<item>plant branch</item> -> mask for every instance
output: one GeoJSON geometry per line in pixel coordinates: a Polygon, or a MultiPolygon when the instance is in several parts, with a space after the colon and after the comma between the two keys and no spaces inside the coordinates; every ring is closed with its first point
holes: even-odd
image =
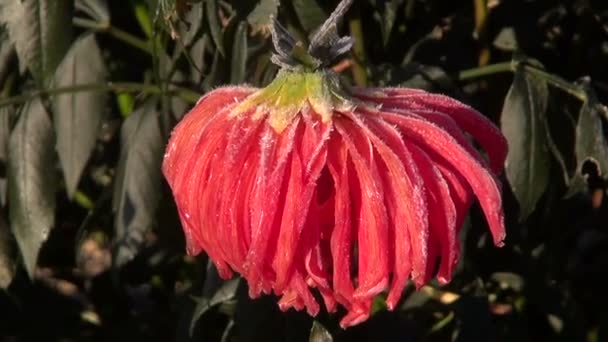
{"type": "Polygon", "coordinates": [[[544,80],[548,83],[577,98],[584,103],[588,99],[584,88],[580,86],[567,81],[560,77],[547,72],[529,65],[524,65],[525,71],[544,80]]]}
{"type": "Polygon", "coordinates": [[[547,72],[534,66],[521,62],[514,61],[512,62],[505,62],[493,64],[476,68],[469,69],[461,71],[458,75],[458,79],[461,81],[465,81],[495,74],[516,71],[520,66],[529,74],[540,78],[549,84],[575,97],[583,102],[587,100],[586,90],[581,86],[570,82],[560,77],[547,72]]]}
{"type": "Polygon", "coordinates": [[[125,43],[149,54],[153,54],[153,50],[151,44],[147,41],[137,37],[127,32],[117,28],[108,23],[102,23],[87,19],[75,17],[73,20],[73,24],[76,26],[93,30],[97,32],[101,32],[106,33],[121,41],[125,43]]]}
{"type": "MultiPolygon", "coordinates": [[[[82,84],[45,90],[39,90],[24,94],[4,99],[0,99],[0,107],[12,104],[16,104],[26,102],[35,98],[43,96],[50,96],[68,93],[94,91],[107,92],[105,91],[116,92],[138,92],[150,94],[161,94],[161,88],[155,85],[130,82],[109,82],[103,83],[82,84]]],[[[168,91],[169,95],[177,96],[190,103],[195,103],[201,95],[187,88],[176,87],[176,88],[168,91]]]]}
{"type": "Polygon", "coordinates": [[[367,86],[367,73],[364,66],[366,59],[363,34],[359,13],[357,13],[357,17],[350,20],[349,23],[349,28],[351,37],[353,37],[354,41],[353,50],[354,62],[352,66],[352,70],[353,78],[356,84],[360,86],[367,86]]]}
{"type": "Polygon", "coordinates": [[[461,71],[458,75],[458,79],[461,81],[466,81],[468,80],[500,73],[511,72],[515,70],[515,65],[511,62],[501,62],[503,63],[498,63],[470,69],[465,70],[461,71]]]}

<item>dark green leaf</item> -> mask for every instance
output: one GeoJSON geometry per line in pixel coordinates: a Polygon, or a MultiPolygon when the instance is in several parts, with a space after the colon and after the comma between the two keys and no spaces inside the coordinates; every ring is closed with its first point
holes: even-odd
{"type": "Polygon", "coordinates": [[[193,4],[191,9],[186,15],[184,19],[186,25],[180,25],[181,30],[179,35],[182,37],[184,46],[189,47],[192,45],[195,39],[199,34],[201,30],[203,19],[204,14],[204,10],[203,3],[199,2],[200,3],[193,4]]]}
{"type": "Polygon", "coordinates": [[[9,106],[0,107],[0,163],[4,163],[7,161],[8,151],[8,146],[10,134],[10,119],[13,108],[9,106]]]}
{"type": "Polygon", "coordinates": [[[577,170],[571,183],[574,188],[571,188],[569,192],[584,190],[579,187],[585,184],[583,171],[583,165],[588,161],[593,162],[598,169],[598,176],[605,178],[608,171],[608,144],[602,126],[601,111],[606,111],[606,109],[602,104],[598,102],[594,94],[588,90],[588,99],[583,104],[581,108],[576,128],[575,143],[575,151],[577,162],[577,170]]]}
{"type": "Polygon", "coordinates": [[[239,23],[239,24],[236,30],[232,48],[231,65],[231,73],[230,82],[233,84],[242,84],[245,80],[246,74],[247,52],[247,23],[243,21],[239,23]]]}
{"type": "Polygon", "coordinates": [[[76,0],[75,5],[76,9],[85,13],[90,17],[101,23],[110,23],[110,15],[107,4],[106,0],[76,0]]]}
{"type": "Polygon", "coordinates": [[[219,14],[217,4],[217,0],[206,0],[206,7],[205,9],[208,23],[212,38],[217,50],[219,51],[222,56],[225,56],[223,45],[223,32],[221,23],[219,18],[219,14]]]}
{"type": "Polygon", "coordinates": [[[547,146],[547,135],[545,131],[544,116],[547,108],[548,92],[547,85],[543,80],[528,74],[521,68],[516,71],[512,85],[505,100],[501,116],[501,126],[509,144],[509,152],[506,163],[506,175],[513,191],[520,205],[520,218],[525,219],[535,208],[538,201],[546,189],[549,179],[550,157],[547,146]]]}
{"type": "Polygon", "coordinates": [[[164,144],[161,135],[155,101],[150,100],[141,107],[133,112],[124,122],[121,133],[121,151],[116,173],[113,201],[114,210],[116,214],[115,221],[116,254],[115,259],[115,266],[121,266],[132,259],[141,248],[146,234],[155,222],[155,212],[159,202],[161,174],[160,170],[164,144]]]}
{"type": "Polygon", "coordinates": [[[205,91],[209,91],[222,83],[223,77],[222,69],[223,69],[224,58],[223,58],[218,50],[216,50],[211,67],[211,69],[206,77],[203,82],[203,88],[205,91]]]}
{"type": "Polygon", "coordinates": [[[387,44],[394,26],[398,8],[401,6],[404,0],[393,0],[385,3],[384,15],[382,28],[383,42],[385,46],[387,44]]]}
{"type": "Polygon", "coordinates": [[[327,19],[327,15],[319,5],[316,0],[294,0],[292,3],[297,16],[300,23],[307,33],[311,33],[323,24],[323,22],[327,19]]]}
{"type": "MultiPolygon", "coordinates": [[[[187,102],[181,98],[176,96],[172,96],[170,102],[171,106],[171,110],[173,114],[176,119],[180,119],[192,105],[187,102]]],[[[178,84],[183,83],[186,79],[186,77],[181,71],[177,71],[172,75],[171,80],[173,84],[178,84]]],[[[176,90],[174,86],[170,85],[169,90],[171,91],[176,90]]]]}
{"type": "Polygon", "coordinates": [[[205,58],[205,53],[208,47],[209,41],[209,37],[206,33],[194,43],[190,49],[190,56],[192,61],[194,65],[190,65],[190,80],[196,85],[200,85],[200,84],[204,78],[202,72],[202,71],[206,69],[205,58]]]}
{"type": "Polygon", "coordinates": [[[499,33],[493,42],[493,46],[500,50],[507,51],[515,51],[517,48],[517,38],[515,34],[515,31],[513,27],[504,27],[499,33]]]}
{"type": "Polygon", "coordinates": [[[190,336],[193,332],[196,324],[203,315],[210,309],[215,306],[234,299],[236,295],[240,279],[241,278],[235,278],[224,282],[214,294],[211,298],[205,297],[200,298],[196,298],[197,304],[192,317],[190,328],[190,336]]]}
{"type": "Polygon", "coordinates": [[[332,342],[333,338],[329,332],[322,324],[315,320],[313,323],[310,333],[309,337],[309,341],[312,342],[332,342]]]}
{"type": "Polygon", "coordinates": [[[8,193],[10,224],[28,273],[33,276],[40,248],[47,238],[54,223],[55,209],[55,187],[56,181],[54,175],[54,139],[51,121],[40,100],[36,99],[24,106],[17,123],[11,134],[9,145],[8,172],[8,193]]]}
{"type": "Polygon", "coordinates": [[[6,223],[3,215],[0,215],[0,289],[5,289],[9,286],[13,279],[15,274],[16,265],[11,242],[10,232],[9,227],[6,223]]]}
{"type": "Polygon", "coordinates": [[[221,342],[228,342],[233,340],[234,331],[235,325],[236,325],[234,320],[231,319],[228,323],[222,335],[221,342]]]}
{"type": "MultiPolygon", "coordinates": [[[[0,84],[2,84],[8,72],[12,71],[11,69],[12,62],[15,55],[14,46],[10,42],[8,34],[4,28],[0,26],[0,84]]],[[[0,91],[3,89],[0,87],[0,91]]]]}
{"type": "MultiPolygon", "coordinates": [[[[68,196],[71,198],[75,192],[83,170],[94,148],[98,131],[102,120],[106,95],[102,92],[90,91],[92,92],[75,92],[58,95],[53,97],[54,124],[57,137],[57,150],[65,179],[68,196]]],[[[102,83],[106,77],[105,65],[99,48],[93,34],[88,34],[75,42],[57,69],[53,85],[57,87],[67,87],[81,84],[102,83]]]]}
{"type": "Polygon", "coordinates": [[[254,33],[260,31],[265,32],[269,30],[271,23],[270,19],[277,16],[279,4],[279,0],[260,0],[254,10],[248,15],[247,20],[252,27],[254,33]]]}
{"type": "Polygon", "coordinates": [[[13,108],[9,106],[0,107],[0,170],[4,170],[0,173],[0,205],[3,206],[6,204],[6,175],[5,173],[8,156],[8,151],[10,132],[10,121],[13,108]]]}
{"type": "Polygon", "coordinates": [[[68,0],[5,0],[0,6],[0,23],[7,23],[10,39],[16,48],[22,71],[27,67],[39,84],[45,83],[51,79],[57,66],[70,45],[72,34],[72,26],[67,24],[72,21],[72,1],[68,0]]]}

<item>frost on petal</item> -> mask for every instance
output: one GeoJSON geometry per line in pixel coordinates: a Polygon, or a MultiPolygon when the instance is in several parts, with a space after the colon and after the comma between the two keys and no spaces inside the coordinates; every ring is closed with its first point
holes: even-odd
{"type": "Polygon", "coordinates": [[[259,162],[257,166],[256,181],[250,200],[251,227],[252,239],[245,266],[245,272],[249,285],[250,296],[255,297],[259,296],[262,291],[266,293],[270,292],[274,275],[270,263],[277,247],[277,242],[282,213],[286,198],[286,190],[289,180],[287,176],[289,172],[288,167],[294,144],[294,139],[299,119],[296,119],[280,136],[267,123],[264,128],[264,132],[259,143],[260,155],[259,162]]]}
{"type": "Polygon", "coordinates": [[[225,87],[208,93],[200,99],[196,106],[191,111],[187,113],[174,129],[167,147],[163,163],[163,171],[170,182],[172,174],[182,174],[186,171],[187,160],[193,157],[194,150],[201,139],[205,139],[205,131],[210,122],[218,118],[223,119],[228,115],[229,111],[234,105],[236,101],[240,101],[253,92],[253,88],[233,88],[225,87]]]}
{"type": "MultiPolygon", "coordinates": [[[[227,119],[227,114],[236,102],[242,99],[254,90],[248,88],[221,88],[204,96],[199,102],[183,119],[174,129],[165,154],[162,167],[163,172],[173,192],[186,237],[188,254],[197,254],[203,249],[207,250],[211,246],[201,223],[207,224],[206,219],[199,214],[199,195],[206,190],[206,173],[212,158],[208,152],[212,150],[216,151],[224,138],[221,133],[228,128],[230,124],[227,119]],[[195,188],[195,183],[201,186],[195,188]]],[[[223,262],[218,261],[218,265],[222,268],[224,276],[229,274],[228,270],[223,262]]],[[[209,253],[217,255],[215,250],[209,253]]]]}
{"type": "MultiPolygon", "coordinates": [[[[210,240],[210,233],[208,228],[210,224],[199,199],[205,195],[210,178],[215,174],[213,161],[217,153],[225,143],[225,137],[219,132],[226,127],[227,123],[223,117],[219,117],[209,123],[204,132],[206,137],[190,143],[195,146],[189,156],[184,156],[181,162],[181,168],[174,169],[166,166],[163,170],[173,191],[176,203],[180,211],[187,240],[189,254],[197,254],[201,249],[205,249],[209,255],[214,255],[219,260],[221,259],[210,240]]],[[[166,157],[164,165],[171,165],[171,159],[166,157]]]]}
{"type": "MultiPolygon", "coordinates": [[[[438,276],[438,280],[442,283],[447,283],[451,278],[453,268],[457,260],[458,250],[457,229],[456,225],[458,213],[452,199],[448,184],[439,170],[427,154],[417,146],[410,144],[409,147],[412,152],[426,185],[427,199],[429,203],[429,209],[430,231],[433,236],[430,240],[429,245],[437,246],[433,241],[438,241],[440,248],[433,248],[436,253],[440,251],[441,262],[439,267],[438,276]]],[[[431,256],[429,259],[434,265],[435,261],[431,256]]],[[[426,281],[431,280],[427,278],[426,281]]]]}
{"type": "Polygon", "coordinates": [[[292,307],[298,310],[307,309],[307,313],[312,316],[316,316],[320,310],[320,306],[316,301],[302,275],[299,271],[295,271],[291,279],[290,283],[279,302],[279,307],[283,312],[292,307]]]}
{"type": "Polygon", "coordinates": [[[447,96],[425,92],[420,90],[404,88],[385,88],[380,92],[376,92],[377,96],[368,96],[368,98],[379,103],[383,104],[384,108],[407,108],[411,110],[427,110],[444,113],[454,119],[459,127],[473,136],[487,153],[490,161],[490,166],[493,172],[499,172],[503,170],[508,148],[507,141],[500,131],[488,118],[469,106],[447,96]]]}
{"type": "Polygon", "coordinates": [[[333,269],[333,287],[337,301],[348,309],[351,307],[352,296],[354,291],[354,286],[351,279],[351,262],[353,245],[352,240],[353,233],[351,219],[351,215],[352,205],[351,201],[349,180],[351,171],[348,167],[349,163],[349,156],[348,151],[343,144],[340,136],[336,134],[330,138],[329,144],[327,165],[333,179],[335,189],[334,202],[334,228],[331,233],[330,242],[330,248],[332,257],[333,269]]]}
{"type": "Polygon", "coordinates": [[[445,131],[439,127],[427,121],[415,118],[387,112],[382,112],[382,116],[388,121],[398,124],[407,139],[411,139],[425,150],[433,151],[456,169],[467,181],[478,199],[485,214],[496,245],[502,246],[505,234],[501,195],[498,182],[492,174],[486,169],[445,131]]]}
{"type": "MultiPolygon", "coordinates": [[[[294,265],[294,259],[305,255],[318,243],[320,238],[318,229],[311,229],[317,225],[308,225],[304,228],[309,209],[315,193],[316,183],[326,162],[326,149],[325,133],[317,132],[312,122],[308,118],[303,117],[295,137],[296,142],[292,157],[291,174],[289,178],[289,182],[278,241],[279,247],[273,263],[276,273],[275,290],[279,292],[286,286],[294,265]],[[299,256],[295,254],[299,248],[299,256]]],[[[316,125],[325,127],[321,131],[329,132],[328,125],[316,125]]]]}
{"type": "Polygon", "coordinates": [[[463,132],[449,116],[443,113],[437,112],[431,112],[420,110],[412,110],[394,109],[393,112],[403,115],[430,121],[431,122],[447,132],[451,137],[482,165],[487,166],[487,162],[483,159],[479,153],[474,147],[469,139],[467,139],[463,132]]]}
{"type": "Polygon", "coordinates": [[[386,200],[388,209],[395,213],[391,215],[393,235],[391,239],[394,243],[393,278],[386,305],[391,309],[395,307],[407,282],[411,271],[417,286],[422,286],[427,266],[428,222],[427,204],[423,192],[424,185],[410,153],[397,130],[376,117],[370,117],[368,121],[364,123],[360,117],[354,114],[350,116],[373,142],[383,161],[380,165],[385,172],[381,172],[387,193],[386,200]]]}
{"type": "Polygon", "coordinates": [[[262,131],[263,121],[257,121],[247,118],[235,119],[233,124],[228,134],[228,138],[221,165],[224,175],[221,188],[215,200],[220,202],[218,230],[224,251],[232,268],[239,272],[244,272],[243,266],[251,241],[251,235],[249,213],[249,195],[252,191],[255,180],[257,162],[259,158],[258,142],[262,131]],[[219,194],[224,195],[219,198],[219,194]]]}
{"type": "Polygon", "coordinates": [[[351,127],[349,122],[345,120],[335,120],[336,128],[348,150],[354,169],[350,175],[351,197],[353,205],[353,224],[357,230],[358,262],[357,278],[358,285],[354,294],[355,298],[365,299],[370,298],[384,290],[388,283],[388,266],[389,262],[387,249],[388,243],[388,221],[384,201],[384,192],[381,185],[382,184],[374,156],[373,146],[369,138],[351,127]]]}

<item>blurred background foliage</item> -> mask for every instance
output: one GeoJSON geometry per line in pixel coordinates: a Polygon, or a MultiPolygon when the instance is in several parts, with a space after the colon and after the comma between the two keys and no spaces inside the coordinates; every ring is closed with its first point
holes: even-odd
{"type": "Polygon", "coordinates": [[[608,265],[608,217],[605,174],[608,167],[606,132],[608,85],[608,3],[604,0],[356,0],[340,30],[356,38],[353,51],[332,67],[360,86],[407,86],[448,94],[473,106],[499,124],[511,144],[503,186],[508,234],[505,248],[494,249],[479,211],[474,207],[462,231],[462,260],[453,282],[443,288],[434,283],[417,291],[409,286],[397,312],[385,312],[383,299],[378,297],[370,321],[345,331],[338,328],[336,317],[322,313],[315,320],[300,312],[279,313],[274,296],[250,301],[244,284],[237,279],[222,283],[204,255],[188,258],[172,198],[159,170],[164,147],[172,127],[203,93],[225,84],[267,85],[278,69],[268,61],[272,50],[269,35],[270,16],[276,16],[302,42],[326,18],[338,1],[290,0],[225,1],[221,0],[1,0],[0,5],[0,336],[6,341],[118,341],[138,339],[150,341],[418,341],[528,341],[540,339],[562,341],[608,341],[608,293],[603,282],[608,265]]]}

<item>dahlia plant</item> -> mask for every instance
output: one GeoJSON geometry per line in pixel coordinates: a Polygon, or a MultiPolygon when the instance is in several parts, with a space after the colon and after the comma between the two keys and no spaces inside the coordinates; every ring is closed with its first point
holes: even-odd
{"type": "Polygon", "coordinates": [[[505,237],[500,184],[496,175],[501,172],[507,153],[507,143],[500,131],[485,117],[470,107],[449,97],[409,88],[355,88],[328,67],[336,58],[351,49],[352,38],[337,36],[337,24],[352,2],[344,0],[313,37],[307,50],[275,21],[272,33],[276,53],[271,60],[282,68],[272,83],[261,89],[245,86],[226,86],[207,93],[174,129],[164,157],[163,172],[173,192],[185,234],[189,254],[207,253],[225,280],[237,272],[247,281],[251,298],[272,292],[280,297],[279,308],[305,310],[314,317],[321,309],[313,292],[318,292],[327,310],[334,313],[340,305],[348,312],[341,322],[342,328],[355,325],[369,318],[373,298],[387,290],[386,304],[390,311],[395,308],[409,279],[419,288],[435,276],[443,284],[449,282],[459,258],[458,232],[475,197],[484,212],[496,245],[501,246],[505,237]],[[470,138],[480,144],[486,154],[478,152],[470,138]]]}

